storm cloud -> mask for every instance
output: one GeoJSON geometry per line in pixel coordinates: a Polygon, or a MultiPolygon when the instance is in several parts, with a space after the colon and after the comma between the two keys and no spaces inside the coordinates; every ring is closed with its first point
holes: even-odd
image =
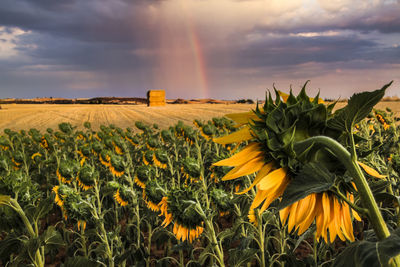
{"type": "Polygon", "coordinates": [[[328,97],[348,96],[355,91],[376,89],[391,80],[396,81],[387,93],[400,95],[400,1],[351,1],[339,0],[299,1],[225,0],[166,0],[162,1],[88,0],[55,1],[49,0],[3,0],[0,9],[0,98],[49,96],[61,97],[126,96],[144,96],[147,90],[153,88],[163,88],[167,90],[167,97],[178,98],[210,97],[227,99],[244,98],[263,98],[265,89],[276,83],[284,91],[291,84],[297,89],[309,78],[313,93],[320,89],[322,95],[328,97]]]}

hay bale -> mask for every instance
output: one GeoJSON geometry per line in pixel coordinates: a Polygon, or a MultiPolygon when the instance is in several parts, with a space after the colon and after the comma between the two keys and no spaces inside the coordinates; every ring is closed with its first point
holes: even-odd
{"type": "Polygon", "coordinates": [[[147,100],[148,106],[165,106],[166,103],[165,98],[165,91],[163,90],[149,90],[147,93],[147,100]]]}

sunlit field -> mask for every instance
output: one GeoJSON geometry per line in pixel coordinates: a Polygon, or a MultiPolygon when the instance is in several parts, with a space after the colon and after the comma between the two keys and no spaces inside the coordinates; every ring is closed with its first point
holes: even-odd
{"type": "MultiPolygon", "coordinates": [[[[83,123],[87,121],[91,123],[93,129],[98,130],[100,125],[105,125],[112,124],[121,128],[132,127],[135,121],[140,121],[150,124],[156,123],[161,128],[167,128],[180,120],[187,124],[191,125],[194,119],[204,120],[208,120],[214,117],[220,117],[225,115],[223,114],[247,111],[256,107],[256,105],[244,104],[169,104],[164,107],[148,107],[145,105],[78,105],[40,104],[3,104],[0,113],[0,131],[7,128],[18,131],[24,129],[36,128],[43,131],[49,128],[57,128],[58,124],[62,122],[68,122],[82,130],[83,123]]],[[[391,108],[396,115],[400,115],[400,102],[381,102],[377,104],[376,108],[380,109],[391,108]]],[[[336,108],[344,107],[345,103],[337,103],[336,108]]]]}

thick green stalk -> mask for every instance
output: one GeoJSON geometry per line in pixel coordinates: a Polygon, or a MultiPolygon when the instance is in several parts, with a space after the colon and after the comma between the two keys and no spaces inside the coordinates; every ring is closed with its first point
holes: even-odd
{"type": "Polygon", "coordinates": [[[333,139],[329,137],[323,136],[314,136],[316,137],[311,137],[306,140],[296,143],[296,145],[317,144],[322,145],[330,149],[342,163],[350,173],[354,179],[354,182],[357,188],[361,201],[363,205],[368,211],[368,217],[377,236],[379,240],[381,240],[389,236],[390,233],[384,220],[380,212],[377,204],[374,198],[371,190],[364,175],[361,170],[357,162],[353,160],[351,155],[340,143],[333,139]]]}

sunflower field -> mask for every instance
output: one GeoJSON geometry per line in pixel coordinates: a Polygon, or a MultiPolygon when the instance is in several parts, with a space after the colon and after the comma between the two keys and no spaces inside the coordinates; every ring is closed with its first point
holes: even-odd
{"type": "Polygon", "coordinates": [[[196,120],[191,127],[180,122],[168,129],[136,122],[134,128],[121,129],[112,125],[102,126],[96,131],[86,122],[82,131],[68,123],[61,123],[58,128],[40,132],[35,129],[17,132],[7,129],[0,137],[0,266],[199,266],[400,266],[400,133],[399,119],[389,110],[377,110],[373,108],[384,96],[388,84],[381,89],[352,95],[346,107],[333,111],[335,103],[326,104],[318,95],[312,99],[306,95],[306,84],[297,96],[275,90],[276,96],[267,95],[265,103],[248,112],[231,114],[205,122],[196,120]]]}

